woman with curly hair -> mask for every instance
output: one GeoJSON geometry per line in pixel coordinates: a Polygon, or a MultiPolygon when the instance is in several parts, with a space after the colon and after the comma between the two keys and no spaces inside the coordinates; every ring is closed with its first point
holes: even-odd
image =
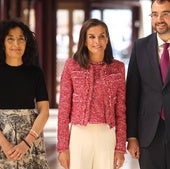
{"type": "Polygon", "coordinates": [[[11,168],[17,169],[21,168],[30,169],[49,169],[47,161],[44,141],[42,132],[49,115],[49,106],[48,95],[44,78],[42,71],[35,63],[37,55],[37,42],[34,34],[27,25],[19,21],[9,20],[11,21],[0,21],[0,78],[1,79],[0,86],[0,127],[0,169],[11,168]]]}

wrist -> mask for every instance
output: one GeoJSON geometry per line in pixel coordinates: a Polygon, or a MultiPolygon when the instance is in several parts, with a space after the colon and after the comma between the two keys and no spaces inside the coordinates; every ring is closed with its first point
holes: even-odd
{"type": "Polygon", "coordinates": [[[137,138],[135,137],[130,137],[126,140],[130,141],[128,140],[137,140],[137,138]]]}
{"type": "Polygon", "coordinates": [[[32,143],[36,140],[32,135],[28,134],[25,138],[25,140],[29,143],[27,144],[32,145],[32,143]]]}
{"type": "Polygon", "coordinates": [[[31,135],[35,137],[36,138],[38,138],[39,135],[35,130],[31,129],[29,133],[31,135]]]}
{"type": "Polygon", "coordinates": [[[1,147],[7,143],[8,143],[6,138],[5,137],[1,131],[0,133],[0,147],[1,147]]]}
{"type": "Polygon", "coordinates": [[[31,146],[28,142],[28,140],[27,142],[24,138],[20,139],[25,143],[23,144],[26,144],[28,148],[31,148],[31,146]]]}

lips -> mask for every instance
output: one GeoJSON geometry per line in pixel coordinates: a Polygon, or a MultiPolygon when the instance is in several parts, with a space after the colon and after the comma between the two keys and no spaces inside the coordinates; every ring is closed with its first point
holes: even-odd
{"type": "Polygon", "coordinates": [[[93,46],[93,48],[98,49],[102,48],[102,46],[93,46]]]}
{"type": "Polygon", "coordinates": [[[22,50],[20,49],[11,49],[11,51],[16,52],[20,52],[22,50]]]}
{"type": "Polygon", "coordinates": [[[164,27],[168,25],[164,22],[160,22],[162,23],[157,23],[156,26],[159,27],[164,27]]]}
{"type": "Polygon", "coordinates": [[[160,30],[166,30],[167,28],[167,24],[165,23],[159,23],[161,24],[157,24],[155,25],[156,29],[157,31],[157,29],[160,30]]]}

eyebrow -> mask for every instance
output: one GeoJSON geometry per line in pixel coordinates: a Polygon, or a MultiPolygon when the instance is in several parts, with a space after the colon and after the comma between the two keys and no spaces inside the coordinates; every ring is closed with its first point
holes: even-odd
{"type": "MultiPolygon", "coordinates": [[[[168,12],[170,12],[170,10],[164,10],[166,11],[162,11],[161,13],[168,12]]],[[[159,13],[156,11],[152,11],[152,13],[159,13]]]]}
{"type": "MultiPolygon", "coordinates": [[[[7,36],[11,37],[15,37],[15,35],[9,34],[5,37],[9,37],[7,36]]],[[[26,37],[24,35],[20,35],[17,37],[26,37]]]]}
{"type": "MultiPolygon", "coordinates": [[[[103,34],[107,35],[106,32],[104,32],[98,35],[103,35],[103,34]]],[[[86,34],[89,35],[95,35],[91,33],[88,33],[90,34],[86,34]]]]}

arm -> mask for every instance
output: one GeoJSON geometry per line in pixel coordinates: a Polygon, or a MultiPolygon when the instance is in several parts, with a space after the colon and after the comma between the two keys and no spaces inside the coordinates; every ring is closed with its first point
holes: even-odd
{"type": "Polygon", "coordinates": [[[73,89],[71,77],[70,68],[72,65],[69,64],[69,62],[66,62],[64,69],[62,73],[61,81],[60,86],[60,96],[58,114],[58,138],[57,149],[59,152],[64,151],[69,149],[69,129],[70,117],[72,106],[72,99],[73,89]]]}
{"type": "Polygon", "coordinates": [[[61,81],[60,86],[60,95],[58,117],[58,136],[57,151],[59,152],[58,159],[61,165],[66,169],[70,168],[69,167],[69,160],[70,162],[69,155],[69,127],[71,110],[72,102],[72,97],[73,89],[70,70],[69,68],[72,67],[66,62],[64,69],[62,73],[61,81]]]}
{"type": "Polygon", "coordinates": [[[118,152],[125,153],[126,151],[126,115],[125,110],[126,112],[125,101],[125,68],[123,64],[120,65],[119,70],[121,74],[120,79],[118,81],[118,87],[116,95],[117,98],[115,106],[115,115],[116,139],[116,151],[118,152]]]}
{"type": "Polygon", "coordinates": [[[131,58],[129,64],[127,77],[126,88],[126,106],[127,112],[126,110],[127,118],[127,138],[128,144],[127,148],[133,158],[139,158],[139,150],[138,135],[138,126],[137,122],[138,114],[139,101],[141,88],[140,85],[140,76],[137,63],[136,54],[136,50],[135,45],[137,44],[134,44],[134,46],[132,50],[131,58]]]}
{"type": "Polygon", "coordinates": [[[138,137],[138,123],[137,125],[138,115],[139,103],[141,87],[140,86],[140,76],[138,68],[137,60],[136,56],[136,52],[135,43],[134,46],[132,50],[131,58],[129,63],[127,76],[126,87],[126,106],[127,124],[127,137],[138,137]]]}
{"type": "Polygon", "coordinates": [[[20,142],[20,143],[16,145],[8,151],[8,154],[9,158],[14,160],[18,160],[22,159],[22,156],[27,152],[31,145],[37,138],[43,130],[47,120],[48,120],[49,114],[49,102],[47,101],[39,101],[41,102],[37,102],[38,115],[32,127],[32,128],[28,134],[24,139],[25,140],[20,142]],[[16,156],[19,154],[20,154],[20,156],[16,156]],[[35,132],[32,132],[33,131],[35,132]]]}
{"type": "Polygon", "coordinates": [[[49,102],[47,101],[40,101],[36,103],[38,104],[37,105],[38,115],[32,127],[32,131],[33,129],[38,135],[42,132],[47,121],[49,117],[49,102]]]}
{"type": "Polygon", "coordinates": [[[126,112],[125,101],[125,69],[124,65],[122,65],[120,70],[121,76],[121,78],[118,85],[119,86],[117,92],[117,100],[115,113],[116,131],[116,149],[114,155],[114,163],[115,169],[117,169],[121,168],[123,164],[125,159],[124,154],[126,150],[126,117],[125,110],[126,112]]]}
{"type": "Polygon", "coordinates": [[[12,145],[5,137],[1,131],[0,134],[0,146],[8,159],[10,159],[9,154],[10,149],[15,145],[12,145]]]}

